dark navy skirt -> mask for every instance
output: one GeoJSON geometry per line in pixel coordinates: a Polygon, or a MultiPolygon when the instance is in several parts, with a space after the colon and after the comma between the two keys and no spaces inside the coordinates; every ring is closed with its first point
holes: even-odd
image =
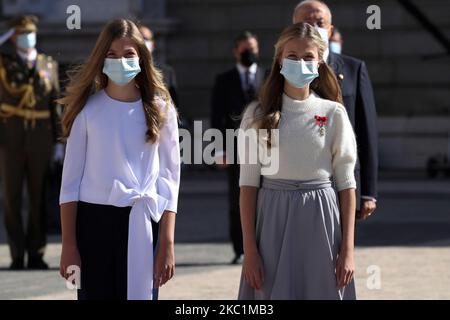
{"type": "MultiPolygon", "coordinates": [[[[78,205],[76,225],[76,231],[77,243],[81,261],[81,267],[80,280],[81,288],[77,290],[79,300],[108,299],[114,299],[127,300],[127,256],[129,215],[132,207],[118,207],[110,205],[95,204],[79,201],[78,205]]],[[[153,232],[155,239],[158,239],[158,225],[153,223],[153,232]]],[[[154,292],[154,300],[158,293],[154,292]]]]}

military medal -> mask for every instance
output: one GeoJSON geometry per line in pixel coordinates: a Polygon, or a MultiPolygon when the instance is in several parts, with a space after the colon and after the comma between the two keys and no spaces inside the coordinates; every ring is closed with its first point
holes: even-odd
{"type": "Polygon", "coordinates": [[[325,129],[322,127],[321,126],[319,130],[320,136],[324,136],[325,132],[325,129]]]}
{"type": "Polygon", "coordinates": [[[324,136],[325,134],[325,129],[324,125],[325,125],[328,119],[328,117],[326,116],[317,116],[317,115],[314,117],[316,121],[315,122],[319,127],[319,132],[320,136],[324,136]]]}

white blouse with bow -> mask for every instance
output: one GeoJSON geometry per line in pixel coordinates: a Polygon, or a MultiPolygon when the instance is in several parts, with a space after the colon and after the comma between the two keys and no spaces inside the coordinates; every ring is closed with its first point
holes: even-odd
{"type": "Polygon", "coordinates": [[[67,142],[59,204],[78,201],[122,207],[131,206],[129,222],[128,251],[128,299],[151,299],[153,284],[153,238],[151,224],[151,218],[157,223],[165,210],[177,212],[177,206],[180,176],[180,159],[178,126],[175,108],[158,99],[159,104],[166,114],[166,121],[160,132],[160,137],[156,143],[146,142],[145,135],[147,128],[141,99],[135,102],[120,102],[109,97],[105,91],[101,90],[89,98],[85,106],[75,119],[67,142]]]}

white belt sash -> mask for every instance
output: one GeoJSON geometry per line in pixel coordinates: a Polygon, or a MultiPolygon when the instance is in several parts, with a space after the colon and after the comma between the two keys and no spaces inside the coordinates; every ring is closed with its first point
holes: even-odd
{"type": "Polygon", "coordinates": [[[148,179],[141,187],[134,176],[130,185],[126,186],[120,181],[114,180],[113,186],[109,196],[109,204],[120,207],[132,206],[129,218],[128,241],[127,276],[127,296],[128,300],[148,300],[152,299],[153,280],[153,240],[151,220],[159,221],[168,203],[168,200],[156,193],[156,182],[154,178],[148,179]]]}

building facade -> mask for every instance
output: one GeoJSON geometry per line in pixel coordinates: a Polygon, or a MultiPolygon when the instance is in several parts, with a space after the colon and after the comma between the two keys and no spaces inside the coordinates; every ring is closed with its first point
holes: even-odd
{"type": "MultiPolygon", "coordinates": [[[[209,118],[211,88],[216,74],[233,65],[231,50],[234,37],[243,30],[251,30],[259,36],[263,64],[269,67],[273,53],[273,46],[280,31],[291,22],[292,12],[297,0],[126,0],[118,1],[96,0],[2,0],[2,19],[18,13],[36,13],[41,19],[39,43],[42,50],[52,55],[66,67],[83,60],[92,48],[99,31],[105,22],[116,17],[130,17],[149,25],[155,30],[157,37],[158,59],[170,63],[176,69],[180,99],[179,109],[182,116],[190,121],[209,118]],[[67,7],[74,4],[79,6],[81,11],[81,30],[68,30],[66,26],[67,7]]],[[[424,169],[429,157],[438,154],[448,154],[450,150],[450,56],[436,39],[395,0],[328,0],[333,13],[333,24],[339,28],[344,38],[344,53],[365,60],[373,83],[379,116],[380,138],[380,164],[383,169],[424,169]],[[366,23],[368,17],[367,8],[375,3],[381,9],[381,30],[368,30],[366,23]]],[[[450,40],[449,0],[415,0],[417,6],[450,40]]]]}

